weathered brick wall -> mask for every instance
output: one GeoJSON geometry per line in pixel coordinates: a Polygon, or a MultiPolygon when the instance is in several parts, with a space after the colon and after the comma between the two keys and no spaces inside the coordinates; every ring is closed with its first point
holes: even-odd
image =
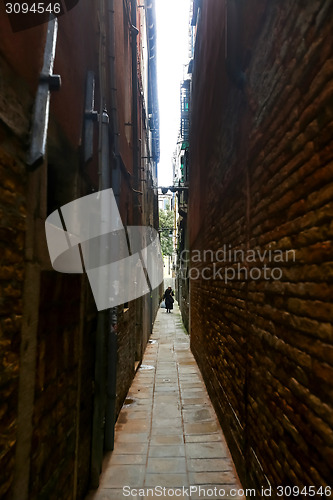
{"type": "Polygon", "coordinates": [[[117,385],[116,390],[117,394],[116,407],[117,416],[120,410],[129,389],[130,384],[135,374],[135,350],[134,346],[135,342],[135,331],[136,301],[129,302],[129,307],[127,311],[120,314],[119,319],[118,328],[119,332],[117,336],[117,385]]]}
{"type": "Polygon", "coordinates": [[[135,374],[135,370],[141,361],[147,345],[152,329],[152,325],[155,319],[159,306],[159,299],[162,293],[161,285],[150,293],[137,299],[128,303],[128,309],[119,313],[119,322],[117,326],[117,373],[116,396],[116,415],[118,415],[126,397],[135,374]]]}
{"type": "Polygon", "coordinates": [[[91,431],[93,408],[93,379],[94,357],[94,341],[96,333],[96,307],[93,299],[91,295],[90,286],[86,277],[83,284],[84,289],[80,299],[85,299],[85,306],[83,310],[83,319],[81,316],[81,323],[83,320],[83,326],[81,334],[81,338],[78,342],[79,370],[78,379],[77,409],[78,413],[77,417],[76,450],[75,456],[77,461],[74,482],[76,478],[77,484],[76,497],[79,499],[84,498],[90,484],[90,478],[87,472],[90,470],[91,450],[91,431]]]}
{"type": "MultiPolygon", "coordinates": [[[[227,79],[224,58],[224,10],[214,0],[203,3],[198,37],[193,88],[190,212],[191,249],[238,249],[295,251],[295,261],[248,263],[249,270],[253,266],[282,267],[281,280],[244,280],[242,276],[226,283],[216,275],[216,280],[192,279],[191,284],[191,345],[226,433],[244,484],[260,487],[270,481],[272,485],[327,485],[332,480],[333,424],[332,393],[333,370],[332,321],[332,204],[333,186],[332,149],[333,81],[331,24],[333,5],[330,1],[296,2],[278,1],[240,3],[239,17],[245,21],[238,35],[247,82],[243,93],[227,79]]],[[[217,263],[224,276],[227,267],[238,265],[234,261],[217,263]]],[[[213,264],[201,262],[192,265],[200,270],[213,264]]]]}
{"type": "Polygon", "coordinates": [[[12,157],[4,148],[0,147],[0,241],[1,262],[0,269],[0,399],[0,426],[2,430],[0,440],[0,467],[1,471],[0,492],[1,498],[5,498],[13,478],[15,453],[16,423],[19,365],[20,337],[23,310],[22,305],[23,285],[25,272],[24,262],[25,214],[26,213],[24,189],[25,175],[23,166],[12,157]]]}
{"type": "Polygon", "coordinates": [[[76,440],[77,417],[76,402],[78,390],[78,375],[79,353],[80,303],[81,275],[64,275],[50,271],[41,274],[41,291],[39,311],[39,322],[37,338],[37,357],[31,459],[30,480],[30,494],[32,498],[58,498],[65,494],[69,498],[74,485],[74,459],[76,440]]]}
{"type": "Polygon", "coordinates": [[[0,354],[0,451],[0,498],[7,498],[14,477],[15,447],[17,428],[17,413],[20,359],[20,348],[23,308],[23,296],[25,273],[25,248],[27,205],[26,201],[27,177],[22,159],[23,155],[23,142],[24,136],[27,131],[27,121],[24,116],[31,103],[31,99],[24,87],[24,82],[14,76],[12,70],[6,60],[0,55],[0,195],[0,354]],[[17,94],[21,95],[20,101],[16,98],[17,94]]]}
{"type": "MultiPolygon", "coordinates": [[[[84,498],[91,479],[97,484],[103,453],[104,435],[107,353],[99,348],[106,346],[109,328],[103,312],[99,317],[86,276],[60,274],[52,270],[45,238],[45,218],[60,206],[99,189],[98,158],[98,126],[96,122],[94,158],[87,165],[82,162],[84,107],[87,71],[94,71],[96,79],[95,96],[95,109],[99,109],[99,58],[101,19],[97,9],[102,7],[98,1],[82,2],[71,12],[60,18],[54,72],[61,74],[62,82],[60,92],[51,94],[46,156],[44,163],[33,172],[28,172],[25,163],[28,148],[32,109],[43,58],[46,25],[13,34],[5,15],[0,18],[0,320],[0,496],[5,499],[24,500],[31,498],[59,499],[84,498]]],[[[143,224],[157,225],[156,197],[143,182],[139,186],[147,200],[143,213],[131,180],[133,148],[131,128],[127,125],[131,120],[131,56],[130,29],[125,16],[125,4],[115,1],[116,29],[122,31],[116,47],[120,139],[122,159],[120,209],[124,223],[131,224],[138,213],[143,224]]],[[[141,361],[158,305],[159,291],[131,303],[128,312],[119,314],[117,334],[117,383],[116,409],[118,413],[132,381],[136,364],[141,361]]],[[[103,98],[110,115],[114,110],[108,80],[103,98]]],[[[115,158],[112,139],[114,122],[110,119],[110,166],[115,158]]],[[[111,60],[109,52],[104,58],[111,60]]]]}
{"type": "MultiPolygon", "coordinates": [[[[87,491],[89,479],[91,438],[94,321],[91,312],[91,294],[82,300],[82,278],[52,271],[46,247],[44,223],[49,203],[48,195],[52,193],[59,203],[70,201],[86,189],[84,182],[72,181],[78,167],[78,145],[70,145],[51,111],[49,134],[48,160],[59,166],[59,173],[64,176],[63,167],[68,174],[66,189],[59,188],[59,183],[47,187],[47,161],[32,174],[27,171],[25,163],[29,138],[31,114],[45,38],[45,25],[25,32],[12,33],[6,17],[2,15],[0,35],[0,199],[0,245],[1,249],[0,282],[0,389],[1,407],[0,496],[5,499],[42,498],[82,498],[87,491]],[[86,326],[82,322],[82,310],[86,311],[86,326]]],[[[81,131],[82,102],[85,83],[82,78],[79,104],[80,114],[76,129],[79,137],[81,131]]],[[[69,88],[65,77],[64,92],[66,96],[69,88]]]]}

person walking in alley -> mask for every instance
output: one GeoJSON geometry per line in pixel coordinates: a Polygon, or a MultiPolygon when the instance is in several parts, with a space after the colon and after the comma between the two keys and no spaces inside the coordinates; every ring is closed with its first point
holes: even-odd
{"type": "Polygon", "coordinates": [[[173,298],[174,294],[172,289],[170,285],[166,290],[165,290],[163,298],[165,301],[166,312],[169,313],[171,313],[171,311],[173,308],[174,299],[173,298]]]}

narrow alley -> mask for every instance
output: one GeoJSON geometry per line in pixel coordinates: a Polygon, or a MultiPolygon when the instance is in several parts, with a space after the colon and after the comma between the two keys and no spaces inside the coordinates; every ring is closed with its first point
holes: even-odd
{"type": "Polygon", "coordinates": [[[113,452],[105,456],[99,489],[88,496],[86,500],[122,500],[127,497],[131,499],[164,498],[218,499],[223,498],[240,500],[245,498],[229,451],[214,410],[210,401],[201,375],[189,347],[189,337],[183,326],[178,306],[176,304],[173,314],[166,314],[164,308],[159,310],[154,326],[152,335],[143,358],[142,364],[135,377],[115,427],[115,446],[113,452]]]}
{"type": "Polygon", "coordinates": [[[187,497],[191,500],[333,498],[333,0],[46,0],[0,0],[0,500],[114,500],[187,497]]]}

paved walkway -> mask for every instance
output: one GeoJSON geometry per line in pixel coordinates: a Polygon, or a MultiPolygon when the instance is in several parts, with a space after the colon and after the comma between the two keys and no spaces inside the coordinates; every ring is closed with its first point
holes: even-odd
{"type": "Polygon", "coordinates": [[[114,451],[105,457],[99,489],[88,496],[86,500],[113,500],[162,498],[221,499],[228,498],[241,499],[240,485],[222,432],[211,404],[198,368],[189,348],[189,338],[183,328],[177,303],[172,314],[167,314],[163,308],[159,310],[152,335],[146,350],[142,364],[136,375],[116,424],[115,443],[114,451]]]}

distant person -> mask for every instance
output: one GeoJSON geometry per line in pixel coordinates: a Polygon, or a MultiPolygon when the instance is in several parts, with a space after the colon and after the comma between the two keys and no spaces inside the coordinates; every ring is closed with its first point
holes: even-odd
{"type": "Polygon", "coordinates": [[[166,312],[169,313],[170,313],[173,308],[174,299],[173,298],[174,294],[172,289],[170,285],[165,291],[164,294],[163,298],[165,301],[166,312]]]}

